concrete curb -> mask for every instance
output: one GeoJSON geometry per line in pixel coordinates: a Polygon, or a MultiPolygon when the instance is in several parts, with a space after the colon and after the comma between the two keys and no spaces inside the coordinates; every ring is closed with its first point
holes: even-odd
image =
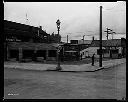
{"type": "Polygon", "coordinates": [[[12,68],[4,67],[8,69],[13,69],[25,71],[31,71],[44,72],[48,72],[45,70],[40,70],[30,69],[18,68],[12,68]]]}
{"type": "Polygon", "coordinates": [[[106,69],[117,66],[126,62],[121,62],[123,63],[115,64],[114,64],[110,66],[104,66],[99,68],[93,71],[103,70],[101,69],[106,69]]]}
{"type": "MultiPolygon", "coordinates": [[[[126,62],[121,62],[123,63],[116,64],[110,65],[112,66],[107,66],[99,67],[98,69],[94,70],[90,71],[92,70],[88,71],[62,71],[64,70],[57,71],[59,72],[92,72],[99,71],[100,70],[109,68],[117,66],[126,62]]],[[[55,71],[57,70],[46,70],[49,71],[55,71]]]]}
{"type": "MultiPolygon", "coordinates": [[[[71,70],[67,71],[61,70],[57,72],[93,72],[98,71],[104,69],[106,69],[117,66],[121,64],[125,63],[127,62],[120,62],[122,63],[115,64],[108,66],[106,66],[100,67],[94,70],[82,71],[77,71],[79,70],[75,71],[69,71],[71,70]]],[[[44,70],[38,69],[34,69],[20,68],[21,67],[17,68],[15,67],[11,69],[25,70],[32,71],[58,71],[55,69],[48,69],[44,70]]],[[[4,68],[8,68],[10,67],[6,67],[4,68]]]]}

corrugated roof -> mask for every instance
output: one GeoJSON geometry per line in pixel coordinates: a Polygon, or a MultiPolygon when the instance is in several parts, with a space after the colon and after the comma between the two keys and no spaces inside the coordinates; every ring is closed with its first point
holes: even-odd
{"type": "MultiPolygon", "coordinates": [[[[116,47],[121,46],[121,39],[112,39],[110,40],[102,40],[102,46],[106,47],[107,46],[118,46],[116,47]]],[[[91,46],[94,47],[99,47],[100,41],[98,40],[94,40],[93,42],[92,40],[91,46]]]]}

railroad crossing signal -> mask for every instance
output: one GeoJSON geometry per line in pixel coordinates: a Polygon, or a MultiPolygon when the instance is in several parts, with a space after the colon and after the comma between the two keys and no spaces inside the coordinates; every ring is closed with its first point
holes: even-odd
{"type": "Polygon", "coordinates": [[[107,28],[107,30],[103,32],[107,32],[107,37],[106,35],[108,41],[108,34],[113,34],[112,29],[107,28]]]}

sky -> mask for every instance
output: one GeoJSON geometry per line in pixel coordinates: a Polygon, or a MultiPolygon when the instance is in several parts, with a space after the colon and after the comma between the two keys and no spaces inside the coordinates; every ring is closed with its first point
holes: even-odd
{"type": "MultiPolygon", "coordinates": [[[[114,39],[119,39],[122,37],[126,38],[126,2],[124,1],[116,2],[4,2],[4,20],[7,20],[20,23],[29,25],[34,26],[42,26],[42,29],[46,31],[49,35],[53,33],[57,34],[57,29],[56,22],[58,18],[61,22],[60,27],[60,33],[63,42],[66,42],[67,37],[66,39],[67,34],[69,36],[69,40],[80,40],[84,37],[82,36],[85,35],[84,39],[87,40],[92,40],[92,36],[94,36],[94,38],[98,40],[99,38],[100,17],[100,6],[102,6],[102,38],[107,40],[106,36],[106,32],[103,32],[106,30],[106,26],[107,27],[113,30],[117,34],[114,34],[114,39]],[[27,18],[28,20],[25,19],[27,18]]],[[[113,38],[111,37],[113,36],[109,35],[109,39],[113,38]]]]}

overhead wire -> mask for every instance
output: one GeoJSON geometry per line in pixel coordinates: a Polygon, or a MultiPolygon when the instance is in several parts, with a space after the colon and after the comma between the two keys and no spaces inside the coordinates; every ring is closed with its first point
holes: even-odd
{"type": "MultiPolygon", "coordinates": [[[[87,31],[85,32],[75,32],[78,33],[82,33],[84,34],[73,35],[75,36],[71,35],[71,37],[82,37],[83,35],[88,36],[98,35],[96,34],[85,35],[86,33],[87,32],[96,32],[94,31],[87,31]]],[[[111,8],[107,8],[107,9],[103,7],[103,10],[107,11],[111,10],[109,11],[113,10],[116,11],[116,12],[125,11],[127,10],[121,9],[120,10],[118,9],[117,11],[116,7],[117,6],[115,6],[111,8]],[[114,9],[115,9],[116,10],[114,10],[114,9]]],[[[115,33],[118,34],[126,34],[124,33],[115,33]]],[[[63,38],[67,38],[65,37],[67,36],[63,37],[63,38]]],[[[101,4],[100,4],[100,5],[104,6],[101,4]]],[[[72,34],[71,32],[70,34],[72,34]]],[[[99,8],[99,7],[98,6],[98,8],[99,8]]]]}

